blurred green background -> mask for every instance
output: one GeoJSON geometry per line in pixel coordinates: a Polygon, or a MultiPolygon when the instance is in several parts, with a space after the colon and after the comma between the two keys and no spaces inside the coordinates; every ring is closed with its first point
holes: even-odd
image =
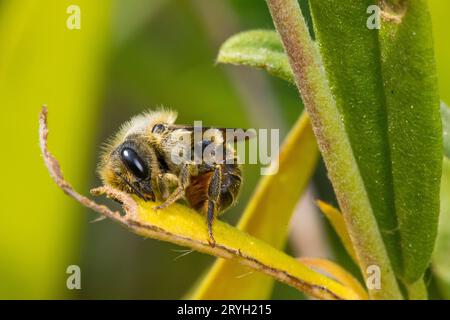
{"type": "MultiPolygon", "coordinates": [[[[102,298],[174,299],[183,297],[213,262],[213,258],[199,253],[192,253],[178,259],[181,248],[170,244],[143,239],[108,221],[89,223],[98,216],[83,208],[59,191],[48,175],[39,152],[37,129],[40,106],[47,103],[49,109],[50,149],[60,161],[66,177],[78,191],[87,194],[90,188],[99,185],[96,168],[101,143],[134,114],[162,105],[178,110],[180,122],[189,123],[201,119],[204,124],[231,127],[280,128],[283,138],[302,110],[295,88],[262,72],[249,69],[215,65],[215,57],[222,42],[238,31],[256,28],[273,28],[265,1],[231,0],[106,0],[102,1],[80,0],[0,0],[0,114],[3,143],[0,161],[2,170],[0,229],[0,299],[102,298]],[[66,267],[79,264],[82,273],[81,290],[67,290],[66,285],[66,267]],[[72,31],[66,26],[67,8],[74,4],[80,7],[81,29],[72,31]]],[[[450,5],[447,0],[430,0],[433,17],[442,98],[450,103],[450,47],[448,40],[450,5]]],[[[235,224],[259,178],[257,166],[246,166],[245,183],[239,204],[222,218],[235,224]]],[[[320,165],[315,179],[321,197],[329,199],[333,196],[320,165]]],[[[276,285],[273,298],[301,298],[300,294],[283,285],[276,285]]],[[[334,244],[335,235],[327,229],[335,258],[345,266],[350,263],[340,247],[334,244]]]]}

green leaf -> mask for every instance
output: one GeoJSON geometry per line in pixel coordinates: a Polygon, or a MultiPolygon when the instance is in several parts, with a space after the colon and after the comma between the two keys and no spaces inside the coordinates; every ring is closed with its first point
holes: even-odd
{"type": "Polygon", "coordinates": [[[291,83],[294,83],[292,72],[288,61],[278,35],[275,31],[267,30],[253,30],[240,33],[233,36],[224,43],[221,48],[216,62],[227,64],[243,65],[253,67],[265,69],[271,74],[286,80],[291,83]]]}
{"type": "Polygon", "coordinates": [[[450,108],[443,102],[441,102],[441,112],[443,131],[444,155],[449,159],[450,159],[450,108]]]}
{"type": "MultiPolygon", "coordinates": [[[[401,121],[419,126],[413,136],[419,137],[427,132],[437,132],[435,100],[437,96],[434,81],[435,74],[428,75],[424,74],[424,79],[431,78],[428,92],[432,97],[427,97],[427,89],[422,97],[413,96],[413,104],[409,104],[410,114],[401,113],[402,106],[409,103],[406,99],[395,98],[385,99],[384,95],[390,88],[383,88],[384,76],[396,73],[396,62],[386,58],[382,62],[381,53],[381,45],[390,42],[386,35],[380,37],[380,42],[376,31],[365,28],[367,16],[360,16],[362,8],[367,9],[369,4],[337,5],[342,10],[337,10],[333,7],[325,11],[326,2],[321,4],[316,1],[311,6],[322,52],[326,54],[324,58],[328,65],[328,74],[335,88],[335,94],[341,111],[345,116],[346,125],[358,162],[369,196],[391,259],[399,274],[404,273],[402,254],[407,255],[408,269],[416,269],[415,275],[410,277],[411,282],[420,277],[429,260],[436,230],[436,210],[426,215],[426,205],[419,206],[415,211],[395,204],[394,188],[403,202],[405,194],[414,199],[415,188],[419,186],[425,190],[424,196],[436,209],[436,196],[432,188],[436,189],[436,179],[438,166],[434,165],[434,172],[418,171],[408,189],[399,177],[394,185],[394,171],[390,168],[395,156],[403,162],[403,166],[394,166],[396,177],[408,176],[409,172],[414,171],[408,164],[414,156],[430,156],[421,152],[420,148],[411,146],[417,143],[427,146],[428,138],[434,137],[434,151],[434,157],[429,157],[429,164],[438,162],[436,152],[439,142],[434,133],[413,141],[410,145],[402,143],[410,133],[407,127],[401,139],[388,137],[397,133],[388,134],[388,129],[402,131],[403,126],[401,121]],[[347,26],[337,23],[321,24],[321,20],[328,21],[353,17],[358,14],[359,24],[347,26]],[[428,107],[421,112],[433,111],[430,115],[423,117],[413,110],[419,105],[416,101],[428,101],[428,107]],[[398,116],[401,125],[388,127],[389,109],[393,117],[398,116]],[[414,258],[416,250],[423,254],[421,263],[415,265],[414,258]],[[409,145],[415,152],[407,158],[402,155],[409,145]],[[420,235],[409,231],[422,226],[425,220],[425,227],[420,235]],[[398,208],[406,219],[398,220],[395,214],[398,208]],[[400,223],[404,226],[403,230],[395,231],[400,223]],[[424,243],[420,240],[422,236],[429,240],[424,243]],[[428,178],[422,180],[420,172],[428,178]],[[387,69],[383,75],[381,68],[387,69]],[[401,149],[393,147],[400,144],[401,149]],[[365,105],[373,106],[370,110],[365,105]],[[333,28],[337,24],[341,28],[333,28]],[[422,219],[414,219],[416,215],[422,219]],[[401,240],[401,232],[405,237],[401,240]]],[[[293,75],[278,35],[270,31],[247,31],[234,36],[224,44],[218,61],[264,68],[269,65],[269,72],[293,83],[293,75]],[[256,43],[255,35],[271,46],[263,51],[256,43]],[[237,48],[247,53],[241,55],[232,53],[237,48]],[[269,63],[260,62],[263,54],[269,63]]],[[[422,89],[425,82],[419,76],[402,85],[399,89],[407,92],[409,84],[422,89]]],[[[409,56],[411,61],[421,48],[416,48],[409,56]]],[[[445,142],[445,150],[449,154],[450,142],[445,142]]],[[[430,44],[428,48],[421,49],[430,53],[430,44]]],[[[432,59],[430,70],[434,70],[432,59]]],[[[445,130],[447,122],[443,121],[445,130]]]]}
{"type": "Polygon", "coordinates": [[[439,184],[441,172],[442,152],[441,128],[436,74],[431,33],[431,25],[426,0],[380,1],[382,9],[381,30],[369,30],[366,25],[369,14],[364,14],[374,1],[369,0],[349,1],[322,0],[310,2],[317,43],[324,62],[326,73],[347,132],[365,189],[396,275],[408,283],[413,283],[421,277],[429,263],[435,240],[439,213],[439,184]]]}

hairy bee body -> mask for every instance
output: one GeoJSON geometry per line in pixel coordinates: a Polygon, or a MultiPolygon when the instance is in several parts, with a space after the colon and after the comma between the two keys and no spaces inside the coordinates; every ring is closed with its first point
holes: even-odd
{"type": "Polygon", "coordinates": [[[212,230],[212,223],[216,216],[222,213],[228,208],[235,204],[242,182],[242,175],[241,168],[236,159],[233,147],[229,145],[223,137],[223,130],[217,129],[212,129],[208,138],[202,138],[199,143],[194,141],[194,126],[175,125],[176,113],[165,110],[158,110],[134,117],[131,121],[124,125],[117,135],[106,147],[102,156],[99,168],[100,175],[104,183],[146,200],[158,200],[164,202],[155,209],[162,209],[181,199],[185,199],[189,206],[197,211],[206,215],[211,246],[215,243],[212,230]],[[195,156],[199,151],[203,152],[208,147],[226,154],[231,161],[219,162],[202,161],[194,161],[195,156]],[[189,150],[181,148],[179,152],[180,140],[188,136],[189,150]],[[191,154],[190,158],[182,155],[187,151],[191,154]],[[200,148],[196,148],[196,144],[201,143],[200,148]]]}

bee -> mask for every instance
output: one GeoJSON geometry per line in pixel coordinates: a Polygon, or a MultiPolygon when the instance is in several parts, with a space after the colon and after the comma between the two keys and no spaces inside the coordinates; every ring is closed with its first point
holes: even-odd
{"type": "MultiPolygon", "coordinates": [[[[208,137],[203,137],[197,142],[187,144],[187,149],[180,146],[180,141],[187,137],[191,143],[196,131],[194,126],[174,124],[178,113],[168,110],[161,109],[136,116],[122,126],[118,133],[106,145],[102,154],[98,171],[103,183],[128,193],[133,194],[146,201],[157,201],[163,202],[154,209],[163,209],[183,198],[190,207],[206,216],[206,224],[209,236],[209,242],[211,246],[215,245],[212,227],[216,217],[235,204],[243,181],[241,166],[238,162],[234,149],[229,140],[224,139],[225,132],[230,133],[224,128],[201,128],[201,133],[210,132],[208,137]],[[193,161],[192,155],[198,154],[199,149],[202,153],[208,147],[213,155],[217,152],[228,155],[226,161],[219,162],[204,161],[193,161]],[[190,157],[183,157],[182,153],[191,153],[190,157]]],[[[239,140],[238,136],[234,136],[234,140],[239,140]]],[[[244,139],[252,137],[248,134],[244,139]]]]}

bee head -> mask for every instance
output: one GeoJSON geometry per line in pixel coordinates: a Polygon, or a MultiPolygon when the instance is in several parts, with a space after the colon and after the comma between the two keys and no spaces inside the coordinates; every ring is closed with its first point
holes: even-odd
{"type": "Polygon", "coordinates": [[[143,135],[134,134],[129,136],[121,143],[109,152],[103,155],[99,172],[104,183],[128,193],[134,194],[145,200],[154,200],[154,196],[151,181],[152,174],[151,165],[154,158],[154,152],[143,135]]]}
{"type": "Polygon", "coordinates": [[[134,117],[123,125],[117,134],[105,145],[98,170],[103,183],[131,194],[134,194],[145,200],[154,199],[154,195],[152,187],[152,174],[158,173],[158,164],[155,151],[152,146],[159,143],[166,131],[166,124],[173,124],[177,116],[176,112],[164,109],[159,109],[154,111],[149,111],[134,117]]]}

